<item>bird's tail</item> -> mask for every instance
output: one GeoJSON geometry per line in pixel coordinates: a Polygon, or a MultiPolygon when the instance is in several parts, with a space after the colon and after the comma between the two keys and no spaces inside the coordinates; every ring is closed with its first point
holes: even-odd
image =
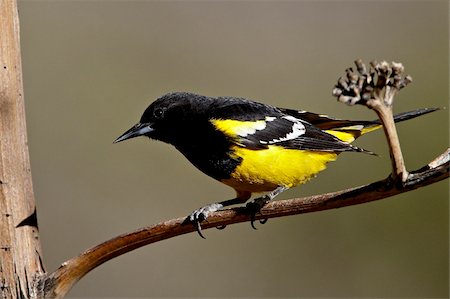
{"type": "MultiPolygon", "coordinates": [[[[440,110],[440,108],[422,108],[420,109],[419,109],[411,111],[398,114],[394,116],[395,123],[396,122],[400,122],[406,120],[412,119],[416,117],[440,110]]],[[[380,123],[379,119],[373,122],[377,122],[380,123]]]]}
{"type": "MultiPolygon", "coordinates": [[[[371,121],[345,121],[339,126],[333,127],[326,131],[334,135],[340,139],[346,142],[351,142],[360,136],[378,129],[382,127],[380,120],[378,119],[371,121]]],[[[424,108],[398,114],[394,116],[394,120],[396,123],[415,118],[419,116],[423,115],[439,110],[439,108],[424,108]]]]}
{"type": "MultiPolygon", "coordinates": [[[[411,111],[405,112],[394,115],[394,119],[395,123],[401,122],[404,121],[418,117],[432,112],[439,110],[439,108],[420,108],[422,109],[418,109],[411,111]]],[[[361,131],[361,135],[372,131],[380,128],[381,126],[381,120],[377,119],[372,121],[369,124],[365,125],[361,131]]]]}

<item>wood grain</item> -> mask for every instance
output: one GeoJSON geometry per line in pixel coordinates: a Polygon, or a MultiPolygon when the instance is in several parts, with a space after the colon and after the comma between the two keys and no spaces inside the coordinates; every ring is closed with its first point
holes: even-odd
{"type": "Polygon", "coordinates": [[[3,298],[29,298],[33,296],[34,284],[37,277],[43,273],[41,258],[41,248],[37,226],[33,221],[21,222],[25,219],[34,220],[35,204],[33,191],[27,142],[24,101],[23,94],[22,70],[20,53],[19,26],[17,4],[15,0],[0,0],[0,156],[0,293],[3,298]]]}

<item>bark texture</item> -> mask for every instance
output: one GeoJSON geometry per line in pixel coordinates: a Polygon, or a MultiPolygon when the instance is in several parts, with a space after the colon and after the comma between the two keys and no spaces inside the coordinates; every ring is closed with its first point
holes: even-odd
{"type": "Polygon", "coordinates": [[[15,0],[0,0],[0,290],[1,298],[33,298],[34,282],[43,272],[41,260],[41,247],[37,227],[35,201],[33,191],[27,142],[20,49],[19,26],[17,4],[15,0]]]}

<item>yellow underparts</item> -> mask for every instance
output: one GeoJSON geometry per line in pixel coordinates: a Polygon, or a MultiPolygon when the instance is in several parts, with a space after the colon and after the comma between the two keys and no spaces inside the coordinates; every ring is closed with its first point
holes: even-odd
{"type": "Polygon", "coordinates": [[[286,149],[272,144],[268,149],[256,150],[233,146],[234,156],[242,158],[242,162],[233,172],[230,178],[221,181],[239,191],[260,192],[269,191],[273,190],[279,186],[284,186],[290,188],[304,183],[326,168],[328,162],[336,160],[337,154],[333,153],[286,149]]]}
{"type": "MultiPolygon", "coordinates": [[[[234,158],[240,158],[242,162],[236,168],[229,179],[223,179],[222,182],[240,192],[258,192],[271,191],[280,186],[291,188],[304,183],[317,175],[318,173],[326,168],[328,162],[336,160],[337,154],[333,152],[328,152],[312,151],[288,149],[274,145],[269,145],[267,149],[256,150],[246,148],[238,144],[231,147],[234,158]]],[[[214,126],[232,138],[239,136],[247,136],[265,128],[267,123],[275,119],[271,117],[266,117],[265,120],[251,121],[225,120],[212,120],[214,126]]],[[[326,132],[349,144],[361,135],[377,129],[381,126],[364,127],[359,125],[345,127],[337,128],[334,130],[326,130],[326,132]]]]}

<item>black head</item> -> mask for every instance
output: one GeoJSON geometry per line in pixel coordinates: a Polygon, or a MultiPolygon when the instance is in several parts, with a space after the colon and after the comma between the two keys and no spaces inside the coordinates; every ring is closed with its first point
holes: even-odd
{"type": "Polygon", "coordinates": [[[158,99],[154,102],[146,109],[138,123],[116,139],[114,143],[120,142],[132,138],[140,136],[146,136],[155,139],[174,144],[176,140],[180,138],[197,124],[207,119],[206,112],[209,106],[214,101],[210,98],[196,94],[181,92],[167,94],[158,99]]]}

